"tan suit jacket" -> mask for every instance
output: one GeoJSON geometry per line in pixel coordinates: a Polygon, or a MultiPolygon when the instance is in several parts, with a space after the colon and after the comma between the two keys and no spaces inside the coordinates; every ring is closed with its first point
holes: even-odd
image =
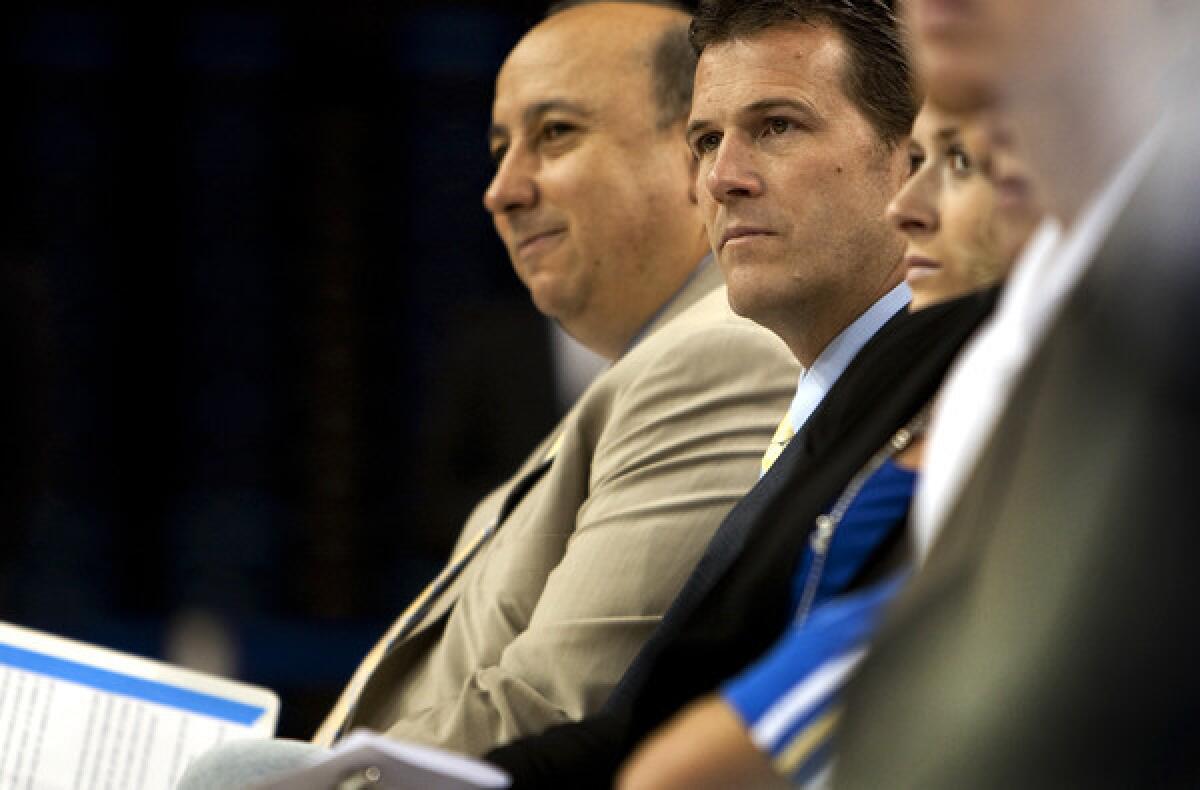
{"type": "Polygon", "coordinates": [[[463,548],[496,517],[512,488],[530,476],[554,449],[554,460],[447,588],[394,644],[367,681],[346,729],[365,726],[406,739],[478,754],[513,739],[597,711],[670,604],[724,516],[757,479],[761,455],[793,392],[800,369],[785,345],[771,333],[731,313],[716,265],[703,267],[653,323],[643,339],[590,386],[552,434],[537,447],[512,479],[485,498],[469,517],[458,543],[463,548]]]}

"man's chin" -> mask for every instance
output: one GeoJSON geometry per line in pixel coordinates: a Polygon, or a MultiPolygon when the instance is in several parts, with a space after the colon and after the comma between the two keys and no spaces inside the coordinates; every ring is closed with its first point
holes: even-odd
{"type": "Polygon", "coordinates": [[[736,274],[726,277],[728,302],[734,313],[772,329],[771,317],[778,311],[779,295],[770,288],[768,284],[752,280],[739,282],[736,274]]]}
{"type": "Polygon", "coordinates": [[[580,311],[580,299],[578,294],[572,292],[561,278],[548,273],[541,273],[526,283],[534,306],[545,316],[555,320],[561,324],[568,323],[572,317],[580,311]]]}

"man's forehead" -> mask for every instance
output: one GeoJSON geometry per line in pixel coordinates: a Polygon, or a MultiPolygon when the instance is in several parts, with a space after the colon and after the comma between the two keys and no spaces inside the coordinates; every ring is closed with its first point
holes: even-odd
{"type": "Polygon", "coordinates": [[[770,28],[762,32],[709,46],[700,57],[696,75],[693,119],[713,113],[731,113],[758,108],[775,98],[819,104],[822,96],[842,95],[845,55],[841,37],[824,25],[789,25],[770,28]]]}
{"type": "Polygon", "coordinates": [[[588,118],[596,117],[607,113],[618,94],[601,80],[588,80],[586,76],[560,64],[541,69],[529,74],[527,80],[517,73],[509,81],[498,81],[492,112],[493,124],[505,127],[516,127],[533,123],[544,115],[555,112],[588,118]]]}
{"type": "Polygon", "coordinates": [[[593,114],[604,112],[616,102],[626,102],[635,97],[644,103],[649,101],[651,78],[648,64],[628,52],[628,47],[619,47],[611,44],[570,46],[561,41],[524,41],[512,53],[497,76],[493,118],[497,123],[516,124],[538,110],[553,109],[557,106],[593,114]],[[646,95],[630,94],[642,88],[646,95]]]}

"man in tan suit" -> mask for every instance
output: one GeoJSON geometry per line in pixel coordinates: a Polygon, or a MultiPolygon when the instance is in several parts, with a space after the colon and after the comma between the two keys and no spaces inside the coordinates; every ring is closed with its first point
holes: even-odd
{"type": "MultiPolygon", "coordinates": [[[[577,3],[552,14],[520,40],[498,74],[489,143],[498,168],[483,200],[535,305],[588,347],[614,361],[509,480],[479,503],[464,526],[449,564],[366,657],[313,741],[324,746],[358,726],[471,754],[597,711],[671,603],[723,517],[758,478],[760,459],[790,401],[800,370],[788,347],[774,334],[731,311],[692,190],[692,158],[683,139],[696,60],[687,39],[688,15],[657,3],[577,3]]],[[[308,745],[280,742],[217,750],[190,770],[181,788],[230,787],[291,765],[308,745]]]]}
{"type": "Polygon", "coordinates": [[[352,727],[368,728],[473,754],[597,709],[661,617],[723,516],[756,480],[759,460],[787,403],[799,371],[787,348],[773,334],[731,313],[690,188],[690,156],[682,138],[695,62],[686,38],[687,15],[656,4],[599,3],[561,9],[531,31],[511,53],[498,76],[489,143],[498,167],[484,202],[536,306],[588,347],[614,361],[508,482],[484,499],[470,516],[448,567],[366,658],[315,740],[326,744],[352,727]]]}

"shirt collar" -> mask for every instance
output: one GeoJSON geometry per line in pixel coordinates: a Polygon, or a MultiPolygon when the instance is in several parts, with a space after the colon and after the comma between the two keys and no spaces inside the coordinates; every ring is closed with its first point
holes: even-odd
{"type": "Polygon", "coordinates": [[[911,292],[907,284],[902,282],[882,297],[830,342],[810,367],[802,373],[788,413],[793,427],[798,432],[846,368],[870,338],[874,336],[885,323],[908,306],[911,300],[911,292]]]}

